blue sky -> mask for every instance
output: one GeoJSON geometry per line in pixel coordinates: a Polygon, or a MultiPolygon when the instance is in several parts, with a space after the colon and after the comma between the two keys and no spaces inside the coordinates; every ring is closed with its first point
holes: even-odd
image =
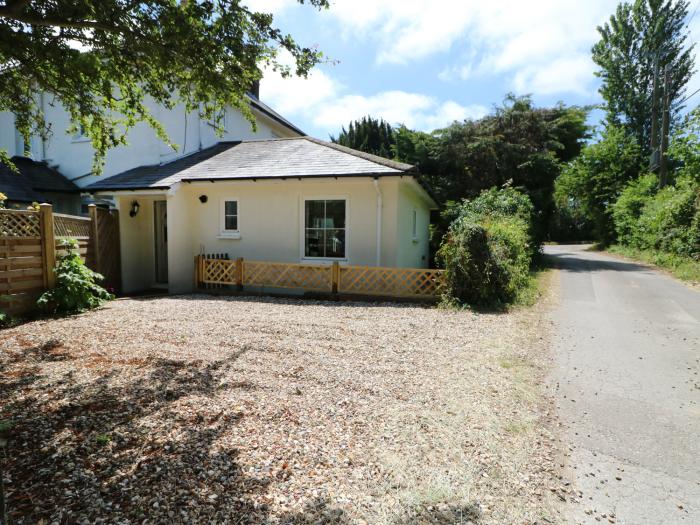
{"type": "MultiPolygon", "coordinates": [[[[570,104],[594,104],[600,102],[594,64],[590,59],[590,48],[597,39],[596,27],[613,13],[618,0],[332,0],[331,9],[319,11],[291,0],[247,0],[248,5],[257,10],[274,13],[276,26],[293,35],[301,45],[317,47],[336,63],[319,65],[307,79],[284,79],[268,70],[261,84],[261,98],[312,135],[325,139],[351,120],[367,114],[426,131],[447,125],[453,121],[483,116],[508,93],[531,94],[538,105],[550,105],[560,101],[570,104]]],[[[691,27],[691,37],[700,36],[700,19],[699,15],[691,27]]],[[[696,77],[688,88],[690,93],[700,86],[700,80],[696,77]]],[[[691,13],[696,7],[697,0],[691,4],[691,13]]]]}

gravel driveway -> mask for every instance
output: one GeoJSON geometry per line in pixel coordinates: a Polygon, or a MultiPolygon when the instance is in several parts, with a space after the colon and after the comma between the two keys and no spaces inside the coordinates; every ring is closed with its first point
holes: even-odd
{"type": "Polygon", "coordinates": [[[541,385],[548,358],[547,326],[540,308],[505,314],[477,314],[395,304],[339,303],[257,298],[222,298],[190,296],[118,300],[97,311],[70,318],[32,322],[0,333],[0,418],[14,422],[14,438],[4,460],[10,517],[17,523],[163,523],[469,523],[506,523],[559,522],[554,501],[568,497],[555,476],[552,404],[545,399],[541,385]]]}

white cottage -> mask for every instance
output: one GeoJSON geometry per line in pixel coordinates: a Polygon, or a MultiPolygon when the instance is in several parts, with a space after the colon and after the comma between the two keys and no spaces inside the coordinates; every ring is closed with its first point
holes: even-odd
{"type": "Polygon", "coordinates": [[[84,189],[99,194],[105,193],[114,197],[120,210],[120,222],[124,291],[167,285],[170,292],[190,291],[193,287],[194,255],[202,253],[226,253],[229,257],[274,262],[316,262],[358,265],[425,268],[428,263],[430,209],[435,207],[435,202],[415,178],[413,167],[308,137],[299,137],[223,143],[165,165],[137,168],[91,184],[84,189]]]}
{"type": "MultiPolygon", "coordinates": [[[[430,210],[437,207],[426,188],[419,183],[414,167],[305,136],[298,128],[251,95],[250,102],[258,123],[255,132],[239,111],[229,108],[226,113],[224,137],[217,137],[213,127],[196,113],[186,114],[182,108],[157,113],[172,140],[182,147],[175,153],[144,124],[139,124],[129,136],[129,145],[109,151],[103,176],[91,174],[92,149],[84,137],[55,135],[48,140],[31,144],[32,157],[57,169],[79,188],[84,197],[111,202],[120,210],[120,231],[123,291],[127,293],[157,287],[176,293],[193,290],[194,255],[214,253],[260,261],[332,263],[349,265],[427,268],[429,261],[429,232],[430,210]]],[[[67,114],[57,104],[46,104],[47,117],[55,130],[68,127],[67,114]]],[[[0,134],[0,148],[22,150],[22,145],[15,135],[14,143],[0,134]]]]}

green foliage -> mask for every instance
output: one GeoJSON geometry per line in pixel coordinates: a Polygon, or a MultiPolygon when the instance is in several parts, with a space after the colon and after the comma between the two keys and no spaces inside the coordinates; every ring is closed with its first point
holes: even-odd
{"type": "Polygon", "coordinates": [[[686,116],[682,126],[681,125],[672,138],[669,149],[669,155],[671,159],[677,166],[676,176],[691,178],[700,183],[700,106],[698,106],[686,116]]]}
{"type": "Polygon", "coordinates": [[[475,199],[463,203],[449,229],[437,254],[438,261],[445,267],[445,284],[444,297],[447,302],[480,306],[496,306],[509,303],[516,299],[520,291],[530,284],[529,270],[533,253],[532,238],[529,232],[531,228],[533,207],[528,197],[510,188],[500,190],[493,189],[485,192],[475,199]]]}
{"type": "Polygon", "coordinates": [[[496,108],[493,114],[475,121],[468,120],[435,132],[435,141],[432,147],[434,162],[431,170],[422,170],[442,202],[476,197],[484,188],[501,187],[510,181],[514,187],[523,188],[534,204],[536,211],[535,221],[537,239],[544,239],[554,207],[552,197],[555,180],[560,173],[562,162],[568,162],[577,155],[589,133],[585,122],[589,109],[559,105],[552,108],[536,108],[530,97],[517,97],[509,95],[502,106],[496,108]]]}
{"type": "Polygon", "coordinates": [[[671,253],[648,249],[644,250],[624,245],[613,245],[608,248],[608,251],[657,266],[668,271],[676,277],[682,280],[695,283],[700,283],[700,259],[682,256],[671,253]]]}
{"type": "Polygon", "coordinates": [[[586,146],[582,151],[580,156],[566,166],[557,180],[555,187],[555,201],[559,209],[585,224],[586,220],[592,224],[594,235],[604,243],[610,243],[615,237],[615,229],[612,215],[613,205],[627,184],[638,176],[643,162],[641,151],[634,137],[628,135],[622,127],[608,126],[599,142],[586,146]]]}
{"type": "MultiPolygon", "coordinates": [[[[630,3],[620,3],[608,22],[598,28],[601,38],[592,48],[593,59],[600,69],[596,74],[602,79],[601,94],[604,99],[608,122],[616,126],[623,125],[628,133],[632,134],[645,153],[649,153],[653,97],[652,83],[655,60],[661,72],[667,64],[672,69],[671,84],[672,116],[677,115],[682,106],[680,102],[687,84],[694,71],[693,45],[687,45],[688,31],[686,25],[689,3],[685,0],[635,0],[630,3]]],[[[658,89],[656,102],[661,108],[661,90],[658,89]]],[[[660,127],[661,111],[657,123],[660,127]]]]}
{"type": "Polygon", "coordinates": [[[639,221],[646,203],[654,196],[658,189],[658,177],[653,174],[647,174],[632,182],[623,190],[620,196],[613,206],[613,215],[614,223],[617,235],[617,241],[623,244],[635,244],[635,238],[638,233],[639,221]]]}
{"type": "Polygon", "coordinates": [[[534,226],[535,209],[529,197],[523,192],[508,186],[501,189],[493,188],[484,191],[476,198],[464,201],[459,205],[452,204],[444,212],[448,218],[452,216],[450,222],[458,218],[463,219],[465,218],[472,222],[482,222],[486,219],[506,219],[515,218],[527,225],[526,231],[529,236],[529,242],[533,254],[537,246],[534,236],[534,226]]]}
{"type": "MultiPolygon", "coordinates": [[[[272,14],[253,12],[236,0],[183,1],[161,0],[126,1],[122,0],[69,0],[39,1],[9,0],[0,5],[0,111],[14,112],[16,125],[28,145],[30,134],[46,136],[50,133],[36,93],[38,89],[61,102],[71,116],[70,134],[81,128],[91,140],[95,151],[94,172],[101,171],[107,149],[126,143],[127,132],[141,121],[147,122],[164,141],[170,143],[164,128],[149,111],[146,102],[149,98],[169,109],[182,102],[188,111],[200,111],[203,117],[220,123],[223,107],[238,107],[254,125],[246,93],[261,76],[260,65],[267,65],[287,76],[293,72],[303,77],[323,57],[317,50],[301,46],[274,26],[272,14]],[[286,50],[295,58],[295,66],[291,68],[278,61],[279,50],[286,50]]],[[[297,0],[319,8],[328,7],[328,0],[297,0]]],[[[7,156],[0,152],[0,160],[5,161],[7,156]]]]}
{"type": "Polygon", "coordinates": [[[394,131],[390,124],[382,119],[375,119],[370,116],[366,116],[349,124],[348,130],[343,127],[337,138],[332,136],[330,138],[332,142],[361,151],[387,158],[392,158],[395,147],[394,131]]]}
{"type": "Polygon", "coordinates": [[[644,202],[637,222],[633,224],[630,234],[625,240],[633,247],[640,249],[654,249],[678,255],[700,259],[700,183],[685,177],[677,180],[675,185],[665,187],[644,202]]]}
{"type": "Polygon", "coordinates": [[[95,282],[103,280],[101,275],[89,269],[82,260],[76,251],[77,243],[72,240],[64,241],[62,246],[67,252],[59,257],[54,271],[56,275],[56,287],[41,294],[36,304],[42,309],[54,313],[70,313],[79,312],[98,307],[106,301],[110,300],[115,297],[95,282]]]}
{"type": "Polygon", "coordinates": [[[631,183],[626,187],[613,207],[613,214],[619,242],[623,245],[643,251],[648,250],[664,252],[678,256],[694,259],[700,259],[700,132],[700,110],[695,110],[688,117],[683,127],[680,128],[673,138],[670,150],[671,159],[679,165],[674,174],[672,184],[659,190],[656,175],[646,175],[631,183]]]}

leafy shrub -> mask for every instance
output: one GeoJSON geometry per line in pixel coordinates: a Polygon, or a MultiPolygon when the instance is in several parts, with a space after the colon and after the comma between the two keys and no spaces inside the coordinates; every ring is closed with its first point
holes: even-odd
{"type": "Polygon", "coordinates": [[[523,220],[530,228],[533,223],[534,213],[534,208],[532,203],[528,196],[512,187],[507,186],[503,188],[492,188],[484,191],[477,197],[471,200],[464,200],[458,210],[458,216],[479,219],[489,217],[513,217],[523,220]]]}
{"type": "Polygon", "coordinates": [[[76,251],[77,245],[76,241],[69,240],[64,242],[62,246],[67,252],[59,257],[54,271],[56,275],[56,287],[42,294],[37,301],[37,305],[44,310],[54,313],[70,313],[79,312],[98,307],[103,303],[115,297],[95,282],[103,280],[103,276],[89,269],[82,260],[76,251]]]}
{"type": "Polygon", "coordinates": [[[528,284],[529,268],[535,248],[531,237],[533,208],[528,197],[511,188],[488,190],[472,201],[465,201],[461,206],[456,218],[451,225],[437,254],[438,261],[445,267],[445,283],[444,298],[447,302],[466,303],[479,306],[492,306],[512,302],[520,289],[528,284]]]}
{"type": "Polygon", "coordinates": [[[700,257],[700,184],[688,178],[683,178],[676,181],[675,186],[667,186],[660,191],[644,205],[631,245],[641,249],[656,249],[683,256],[700,257]]]}
{"type": "Polygon", "coordinates": [[[629,185],[623,192],[614,206],[615,225],[621,244],[641,250],[658,250],[681,256],[700,258],[700,184],[692,177],[685,175],[679,177],[674,185],[658,190],[656,186],[656,176],[648,175],[629,185]]]}
{"type": "Polygon", "coordinates": [[[639,219],[642,214],[645,205],[658,190],[658,179],[656,175],[652,174],[647,174],[632,182],[623,190],[620,196],[613,206],[613,216],[618,243],[627,244],[633,244],[638,229],[639,219]]]}
{"type": "Polygon", "coordinates": [[[599,240],[607,245],[615,239],[615,231],[612,213],[612,206],[628,183],[636,179],[644,162],[641,149],[634,139],[622,127],[607,126],[599,142],[587,145],[576,159],[565,166],[555,183],[554,199],[559,210],[568,208],[568,214],[577,218],[577,222],[583,226],[592,226],[592,231],[599,240]]]}

